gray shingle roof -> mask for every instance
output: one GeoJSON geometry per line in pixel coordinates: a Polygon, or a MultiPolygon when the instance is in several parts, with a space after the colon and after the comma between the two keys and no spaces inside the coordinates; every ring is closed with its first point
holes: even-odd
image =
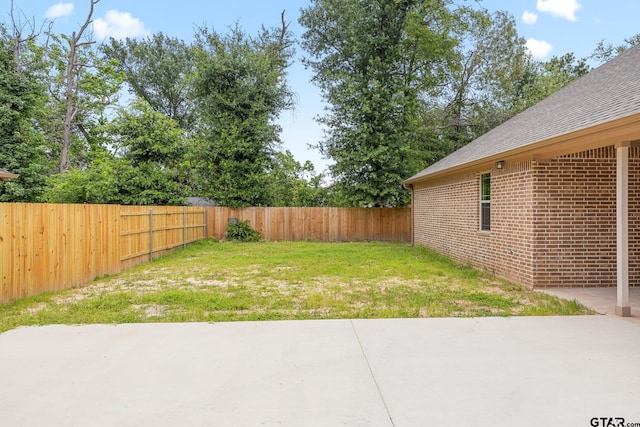
{"type": "Polygon", "coordinates": [[[0,168],[0,178],[14,178],[20,175],[14,174],[2,168],[0,168]]]}
{"type": "Polygon", "coordinates": [[[573,132],[640,112],[640,45],[628,50],[507,121],[407,180],[410,181],[478,160],[487,158],[561,135],[573,132]]]}
{"type": "Polygon", "coordinates": [[[210,199],[199,197],[187,197],[187,205],[194,206],[200,206],[204,207],[219,206],[219,204],[215,201],[210,199]]]}

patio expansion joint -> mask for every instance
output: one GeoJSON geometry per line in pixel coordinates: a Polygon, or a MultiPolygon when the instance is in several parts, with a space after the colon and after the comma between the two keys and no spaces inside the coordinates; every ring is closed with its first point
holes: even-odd
{"type": "Polygon", "coordinates": [[[388,406],[378,382],[375,375],[362,343],[354,323],[352,319],[350,321],[354,334],[359,346],[361,352],[376,388],[378,394],[381,400],[390,422],[391,426],[396,427],[394,422],[388,406]]]}

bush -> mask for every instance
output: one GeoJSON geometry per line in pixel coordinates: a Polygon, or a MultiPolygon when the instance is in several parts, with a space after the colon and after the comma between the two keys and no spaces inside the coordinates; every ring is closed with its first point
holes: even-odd
{"type": "Polygon", "coordinates": [[[260,235],[258,231],[254,229],[249,225],[248,220],[243,221],[239,221],[235,223],[229,223],[224,238],[225,240],[247,242],[256,242],[260,240],[260,235]]]}

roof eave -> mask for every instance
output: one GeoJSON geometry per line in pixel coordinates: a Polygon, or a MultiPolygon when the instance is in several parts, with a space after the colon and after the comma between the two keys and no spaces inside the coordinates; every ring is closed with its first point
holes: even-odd
{"type": "Polygon", "coordinates": [[[435,172],[410,178],[402,182],[403,187],[422,182],[469,171],[481,169],[500,160],[508,161],[523,160],[540,160],[612,145],[619,142],[640,140],[640,112],[628,116],[589,127],[536,142],[511,150],[499,153],[435,172]]]}

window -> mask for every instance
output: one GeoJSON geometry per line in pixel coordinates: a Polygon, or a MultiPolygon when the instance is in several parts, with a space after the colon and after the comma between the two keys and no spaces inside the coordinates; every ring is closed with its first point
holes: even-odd
{"type": "Polygon", "coordinates": [[[490,173],[486,173],[481,175],[481,180],[480,215],[480,231],[490,231],[490,217],[491,219],[490,210],[491,186],[491,177],[490,173]]]}

